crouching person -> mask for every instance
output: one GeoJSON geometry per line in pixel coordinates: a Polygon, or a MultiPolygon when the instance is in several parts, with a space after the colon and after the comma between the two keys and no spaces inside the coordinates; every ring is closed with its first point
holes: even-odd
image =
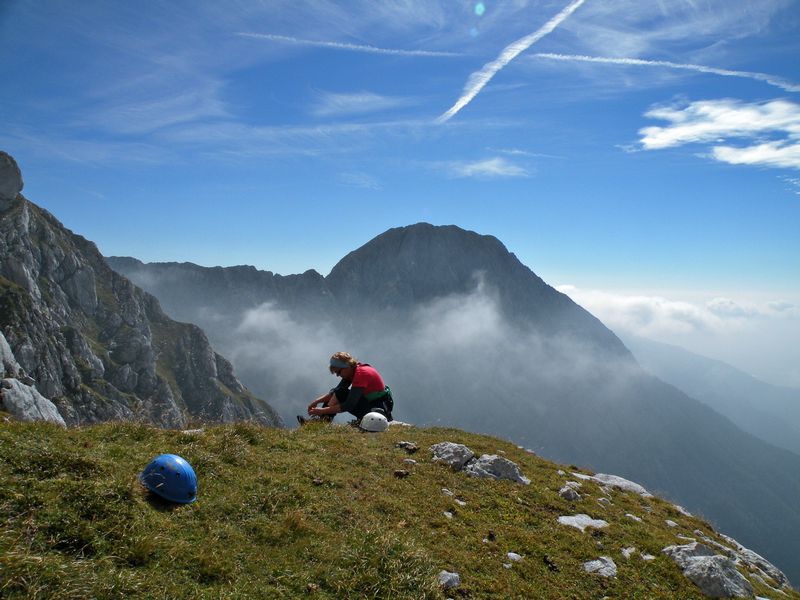
{"type": "MultiPolygon", "coordinates": [[[[313,418],[332,420],[335,415],[342,412],[350,412],[359,423],[367,413],[376,412],[383,414],[387,421],[392,421],[393,400],[390,388],[386,386],[381,376],[371,365],[359,362],[346,352],[337,352],[330,357],[329,368],[331,373],[341,378],[340,383],[328,393],[314,400],[308,407],[308,415],[313,418]]],[[[298,415],[298,420],[302,425],[308,420],[298,415]]]]}

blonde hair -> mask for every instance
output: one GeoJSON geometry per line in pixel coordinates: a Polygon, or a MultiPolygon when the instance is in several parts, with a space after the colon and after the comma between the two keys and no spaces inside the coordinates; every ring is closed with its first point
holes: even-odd
{"type": "MultiPolygon", "coordinates": [[[[330,360],[334,360],[346,363],[353,368],[357,366],[358,362],[353,356],[346,352],[340,351],[333,354],[330,358],[330,360]]],[[[332,374],[336,368],[336,367],[330,366],[329,369],[332,374]]]]}

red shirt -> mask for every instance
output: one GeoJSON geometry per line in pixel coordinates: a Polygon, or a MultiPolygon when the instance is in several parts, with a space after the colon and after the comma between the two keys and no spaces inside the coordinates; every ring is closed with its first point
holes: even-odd
{"type": "Polygon", "coordinates": [[[385,385],[380,375],[370,364],[360,363],[356,367],[351,384],[352,388],[360,387],[364,389],[364,395],[385,390],[385,385]]]}

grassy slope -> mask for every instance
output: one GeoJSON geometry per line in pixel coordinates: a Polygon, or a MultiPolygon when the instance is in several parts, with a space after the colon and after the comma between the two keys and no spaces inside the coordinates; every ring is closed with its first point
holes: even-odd
{"type": "MultiPolygon", "coordinates": [[[[659,550],[698,528],[711,533],[708,524],[682,515],[666,502],[614,490],[607,509],[596,501],[604,494],[594,483],[584,482],[583,499],[572,505],[557,495],[566,478],[556,473],[560,466],[529,454],[504,441],[454,430],[395,427],[383,435],[362,434],[348,427],[312,426],[294,431],[240,425],[213,427],[195,435],[134,424],[109,424],[67,430],[43,424],[22,424],[5,419],[0,426],[0,596],[11,598],[445,598],[435,581],[441,569],[460,572],[463,586],[446,594],[454,598],[701,598],[701,594],[659,550]],[[445,440],[466,444],[477,453],[505,453],[532,481],[531,486],[475,479],[431,462],[428,446],[445,440]],[[143,491],[136,476],[152,457],[163,452],[178,453],[190,461],[199,476],[199,500],[192,505],[171,506],[143,491]],[[557,516],[582,512],[609,521],[611,527],[593,534],[557,524],[557,516]],[[608,554],[618,564],[618,578],[610,580],[583,573],[582,562],[608,554]],[[415,466],[405,464],[406,452],[394,445],[402,439],[418,443],[415,466]],[[467,503],[462,507],[441,491],[448,487],[467,503]],[[629,560],[622,558],[621,549],[632,545],[639,551],[629,560]],[[525,557],[506,570],[508,551],[525,557]],[[395,478],[395,469],[409,469],[409,478],[395,478]],[[657,556],[653,562],[642,561],[639,550],[657,556]],[[678,530],[667,528],[665,518],[680,523],[678,530]],[[628,512],[643,518],[641,524],[623,516],[628,512]],[[492,530],[494,541],[484,542],[492,530]]],[[[767,588],[756,588],[760,595],[769,596],[767,588]]]]}

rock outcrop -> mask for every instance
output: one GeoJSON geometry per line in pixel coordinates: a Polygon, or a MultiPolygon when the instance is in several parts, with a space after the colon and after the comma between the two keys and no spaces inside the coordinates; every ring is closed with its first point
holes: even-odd
{"type": "Polygon", "coordinates": [[[23,182],[20,170],[15,160],[7,153],[0,151],[0,210],[4,210],[10,206],[17,198],[23,187],[23,182]]]}
{"type": "Polygon", "coordinates": [[[476,459],[474,452],[465,445],[451,442],[442,442],[430,447],[433,456],[432,461],[445,464],[456,471],[461,471],[473,477],[492,479],[507,479],[525,485],[530,484],[530,480],[523,476],[517,464],[505,458],[495,455],[482,455],[476,459]]]}
{"type": "Polygon", "coordinates": [[[231,364],[212,350],[204,333],[196,326],[174,322],[164,314],[157,300],[108,267],[94,244],[69,231],[49,213],[18,194],[22,184],[15,162],[6,154],[0,156],[0,194],[4,200],[0,208],[0,327],[15,362],[33,381],[39,394],[51,400],[68,426],[112,420],[143,420],[167,427],[184,427],[191,418],[223,423],[248,418],[267,425],[279,425],[281,420],[269,405],[251,395],[234,375],[231,364]]]}
{"type": "Polygon", "coordinates": [[[727,557],[715,554],[709,547],[696,542],[687,545],[666,547],[662,551],[672,558],[675,563],[681,568],[685,576],[698,586],[705,595],[716,598],[753,597],[753,587],[745,577],[737,571],[734,561],[727,557]]]}

